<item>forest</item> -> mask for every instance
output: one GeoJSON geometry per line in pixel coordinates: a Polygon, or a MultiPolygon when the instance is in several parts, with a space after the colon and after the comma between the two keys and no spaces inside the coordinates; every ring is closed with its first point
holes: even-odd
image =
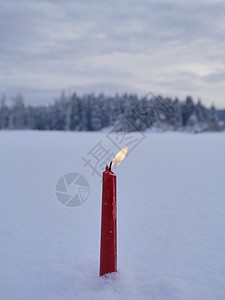
{"type": "Polygon", "coordinates": [[[61,96],[52,104],[44,106],[37,106],[25,105],[22,94],[17,94],[12,100],[10,105],[3,94],[0,98],[0,130],[7,129],[55,130],[78,131],[98,131],[107,127],[113,127],[117,130],[124,130],[116,125],[120,122],[126,120],[126,126],[128,131],[144,131],[148,129],[163,131],[171,130],[176,131],[200,132],[209,131],[220,131],[224,130],[224,126],[225,114],[223,110],[219,111],[212,105],[210,108],[205,107],[199,100],[196,104],[191,96],[187,96],[184,100],[157,95],[150,93],[144,97],[140,97],[134,94],[128,94],[109,96],[102,94],[95,95],[94,93],[80,96],[75,93],[69,96],[62,92],[61,96]]]}

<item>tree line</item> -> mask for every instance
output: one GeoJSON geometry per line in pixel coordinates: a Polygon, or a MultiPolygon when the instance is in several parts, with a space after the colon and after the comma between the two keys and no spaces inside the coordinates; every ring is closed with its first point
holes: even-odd
{"type": "Polygon", "coordinates": [[[177,98],[173,99],[169,97],[157,96],[151,94],[142,98],[134,94],[127,94],[111,96],[100,95],[91,94],[79,96],[75,93],[69,97],[63,92],[57,101],[47,106],[37,106],[25,105],[23,96],[19,94],[14,97],[11,105],[7,104],[6,98],[3,94],[0,98],[0,129],[21,129],[44,130],[90,131],[97,131],[107,127],[114,126],[123,120],[126,120],[130,131],[151,129],[189,131],[195,132],[210,131],[218,131],[224,129],[224,125],[218,117],[218,112],[214,106],[208,108],[203,105],[200,100],[195,104],[191,96],[187,96],[182,102],[177,98]]]}

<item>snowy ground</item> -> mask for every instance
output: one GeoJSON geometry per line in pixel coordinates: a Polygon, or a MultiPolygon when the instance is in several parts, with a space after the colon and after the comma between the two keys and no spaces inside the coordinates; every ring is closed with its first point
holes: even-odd
{"type": "Polygon", "coordinates": [[[101,198],[101,182],[97,175],[92,176],[90,167],[85,167],[81,156],[87,156],[88,151],[99,141],[116,151],[104,133],[28,132],[0,132],[0,190],[1,194],[0,211],[0,300],[31,300],[108,299],[211,299],[225,299],[225,186],[224,182],[225,162],[224,156],[225,144],[225,133],[192,135],[179,133],[149,134],[130,154],[116,171],[118,183],[118,262],[119,272],[112,278],[98,278],[101,198]],[[58,179],[67,172],[79,172],[88,179],[91,189],[88,200],[81,206],[73,208],[64,207],[55,197],[55,186],[58,179]]]}

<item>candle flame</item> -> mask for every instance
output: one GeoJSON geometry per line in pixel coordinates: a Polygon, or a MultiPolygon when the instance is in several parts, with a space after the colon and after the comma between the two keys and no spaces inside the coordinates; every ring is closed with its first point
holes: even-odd
{"type": "Polygon", "coordinates": [[[128,147],[125,147],[119,151],[112,161],[112,166],[113,166],[117,167],[122,161],[125,157],[127,153],[128,149],[128,147]]]}

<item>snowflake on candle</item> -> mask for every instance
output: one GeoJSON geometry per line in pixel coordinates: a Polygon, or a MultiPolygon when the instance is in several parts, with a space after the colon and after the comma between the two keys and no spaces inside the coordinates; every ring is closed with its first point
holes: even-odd
{"type": "Polygon", "coordinates": [[[100,178],[102,175],[102,171],[109,162],[114,158],[115,154],[110,151],[110,149],[106,149],[102,144],[100,140],[87,154],[87,159],[86,157],[82,157],[82,160],[85,162],[84,167],[89,166],[92,170],[92,175],[98,175],[100,178]]]}
{"type": "Polygon", "coordinates": [[[116,124],[113,128],[107,135],[108,139],[119,149],[120,149],[126,146],[129,148],[129,153],[142,141],[146,138],[145,134],[143,132],[139,131],[134,122],[131,121],[127,119],[124,119],[116,124]]]}

